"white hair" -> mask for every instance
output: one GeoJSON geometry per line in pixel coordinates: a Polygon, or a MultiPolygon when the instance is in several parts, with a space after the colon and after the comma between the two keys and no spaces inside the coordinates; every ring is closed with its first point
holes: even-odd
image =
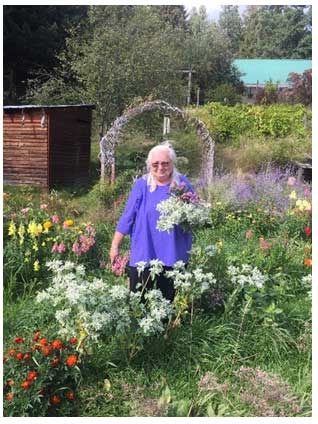
{"type": "Polygon", "coordinates": [[[156,189],[157,185],[153,176],[151,172],[151,159],[153,154],[159,151],[163,151],[168,153],[170,160],[172,161],[173,167],[171,180],[170,187],[177,185],[179,185],[180,181],[180,174],[176,167],[176,163],[177,159],[176,154],[171,144],[167,141],[152,148],[149,152],[146,160],[147,172],[144,177],[147,181],[147,185],[150,186],[150,192],[152,192],[156,189]]]}

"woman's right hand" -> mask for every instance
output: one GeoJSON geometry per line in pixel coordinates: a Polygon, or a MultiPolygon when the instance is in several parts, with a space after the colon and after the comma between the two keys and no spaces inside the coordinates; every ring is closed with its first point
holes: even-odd
{"type": "Polygon", "coordinates": [[[117,247],[111,247],[109,254],[110,258],[111,265],[113,265],[117,256],[119,256],[119,248],[117,247]]]}

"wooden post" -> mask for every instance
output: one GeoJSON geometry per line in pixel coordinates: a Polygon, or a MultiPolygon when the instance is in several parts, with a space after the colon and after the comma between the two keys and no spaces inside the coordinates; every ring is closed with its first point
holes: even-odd
{"type": "Polygon", "coordinates": [[[192,81],[191,83],[192,75],[192,71],[190,68],[188,76],[188,91],[187,104],[190,105],[191,99],[191,85],[192,81]]]}
{"type": "Polygon", "coordinates": [[[199,102],[200,88],[198,88],[197,91],[197,109],[199,106],[199,102]]]}

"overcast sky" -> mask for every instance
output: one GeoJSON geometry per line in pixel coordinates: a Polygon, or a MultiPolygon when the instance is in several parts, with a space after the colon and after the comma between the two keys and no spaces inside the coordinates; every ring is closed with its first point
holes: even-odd
{"type": "MultiPolygon", "coordinates": [[[[197,0],[199,1],[191,0],[183,0],[185,1],[181,1],[189,12],[194,6],[198,9],[200,5],[204,5],[206,7],[207,13],[209,18],[213,20],[218,20],[219,14],[221,10],[221,4],[215,4],[215,2],[206,0],[197,0]]],[[[246,6],[240,5],[241,14],[242,12],[246,6]]]]}

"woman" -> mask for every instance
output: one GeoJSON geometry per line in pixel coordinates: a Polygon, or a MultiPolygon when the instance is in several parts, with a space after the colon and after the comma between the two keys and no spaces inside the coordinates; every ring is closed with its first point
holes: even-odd
{"type": "Polygon", "coordinates": [[[167,144],[161,144],[151,149],[146,162],[147,168],[147,174],[136,180],[129,197],[124,211],[118,223],[112,242],[110,252],[110,259],[112,264],[116,261],[121,243],[125,235],[129,234],[131,238],[131,244],[129,268],[130,290],[135,292],[137,284],[147,282],[147,289],[154,287],[154,283],[149,276],[149,262],[154,259],[158,259],[164,263],[164,270],[156,279],[155,283],[166,299],[173,301],[175,292],[172,281],[164,277],[164,272],[171,269],[176,262],[180,260],[187,264],[189,258],[187,253],[191,250],[192,242],[191,232],[184,232],[179,225],[170,232],[156,230],[156,225],[159,218],[159,213],[156,209],[157,204],[169,197],[170,188],[177,186],[181,183],[185,183],[187,191],[193,192],[193,188],[186,177],[178,173],[176,166],[176,155],[172,147],[167,144]],[[141,260],[147,263],[146,267],[142,274],[138,276],[137,265],[141,260]]]}

